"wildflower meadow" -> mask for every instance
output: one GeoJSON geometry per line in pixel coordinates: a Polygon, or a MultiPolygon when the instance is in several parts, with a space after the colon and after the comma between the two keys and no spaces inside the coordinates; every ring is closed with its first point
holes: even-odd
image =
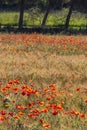
{"type": "Polygon", "coordinates": [[[34,33],[30,34],[0,34],[0,130],[44,130],[46,129],[51,130],[87,130],[87,36],[77,35],[79,36],[51,35],[46,35],[34,33]]]}

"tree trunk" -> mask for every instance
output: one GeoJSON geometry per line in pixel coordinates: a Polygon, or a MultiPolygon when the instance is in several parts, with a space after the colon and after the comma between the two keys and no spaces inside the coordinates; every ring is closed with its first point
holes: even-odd
{"type": "Polygon", "coordinates": [[[75,0],[71,0],[71,3],[68,14],[66,18],[65,27],[66,31],[68,29],[70,20],[72,13],[73,8],[75,0]]]}
{"type": "Polygon", "coordinates": [[[50,11],[51,5],[50,7],[50,3],[48,6],[45,14],[41,25],[44,26],[46,23],[47,18],[50,11]]]}
{"type": "Polygon", "coordinates": [[[23,25],[23,21],[24,9],[24,4],[25,0],[21,0],[20,3],[20,11],[19,24],[19,29],[21,29],[23,25]]]}

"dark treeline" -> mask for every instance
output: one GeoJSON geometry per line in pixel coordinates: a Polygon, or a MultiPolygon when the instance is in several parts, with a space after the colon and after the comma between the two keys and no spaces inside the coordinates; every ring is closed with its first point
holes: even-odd
{"type": "Polygon", "coordinates": [[[63,8],[69,8],[68,14],[67,14],[65,23],[65,27],[64,27],[66,31],[67,31],[72,13],[73,10],[80,10],[78,11],[85,13],[86,15],[87,11],[87,0],[0,0],[0,10],[12,10],[19,11],[20,17],[19,16],[19,21],[18,25],[19,29],[22,29],[23,27],[23,23],[24,11],[28,9],[36,7],[40,8],[41,11],[44,12],[44,16],[41,24],[41,27],[44,27],[45,26],[48,15],[49,14],[51,10],[56,10],[54,9],[58,10],[56,9],[61,10],[63,8]]]}
{"type": "MultiPolygon", "coordinates": [[[[43,10],[47,7],[47,5],[48,1],[50,1],[53,5],[55,9],[56,7],[56,9],[60,7],[62,2],[63,4],[66,8],[68,4],[69,6],[68,2],[69,4],[71,0],[28,0],[24,0],[25,4],[25,8],[30,8],[37,5],[37,6],[43,10]]],[[[19,5],[21,0],[12,0],[14,1],[10,0],[0,0],[0,7],[1,9],[5,8],[3,9],[7,8],[7,10],[10,6],[12,10],[13,7],[15,10],[19,8],[19,5]]],[[[83,6],[85,8],[87,8],[87,0],[75,0],[75,6],[76,4],[77,8],[83,6]]]]}

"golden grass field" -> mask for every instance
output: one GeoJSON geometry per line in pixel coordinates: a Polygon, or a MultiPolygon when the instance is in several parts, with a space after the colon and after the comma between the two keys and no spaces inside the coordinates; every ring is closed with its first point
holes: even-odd
{"type": "Polygon", "coordinates": [[[87,36],[60,36],[56,36],[38,34],[34,33],[35,34],[4,34],[0,35],[0,99],[0,130],[43,130],[47,129],[52,130],[87,130],[87,36]],[[7,98],[6,104],[4,103],[7,98]]]}

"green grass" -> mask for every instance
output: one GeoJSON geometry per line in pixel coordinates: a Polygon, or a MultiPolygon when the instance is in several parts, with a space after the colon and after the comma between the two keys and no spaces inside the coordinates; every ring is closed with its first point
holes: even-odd
{"type": "MultiPolygon", "coordinates": [[[[58,11],[52,12],[52,11],[49,13],[48,18],[46,24],[48,26],[53,26],[62,25],[60,24],[64,25],[68,11],[67,9],[62,9],[64,10],[58,11]]],[[[25,11],[24,16],[24,23],[22,23],[28,27],[31,26],[40,26],[44,15],[43,13],[38,13],[37,9],[36,11],[36,15],[35,12],[35,10],[30,12],[29,11],[25,11]]],[[[17,26],[19,18],[19,12],[13,12],[5,11],[7,12],[2,11],[4,12],[0,12],[0,24],[6,25],[7,24],[11,25],[15,24],[17,26]]],[[[86,24],[87,24],[86,21],[87,21],[85,16],[86,15],[75,11],[74,11],[71,18],[70,22],[70,26],[81,26],[81,27],[85,28],[86,24]]],[[[79,27],[77,27],[78,30],[79,27]]]]}

